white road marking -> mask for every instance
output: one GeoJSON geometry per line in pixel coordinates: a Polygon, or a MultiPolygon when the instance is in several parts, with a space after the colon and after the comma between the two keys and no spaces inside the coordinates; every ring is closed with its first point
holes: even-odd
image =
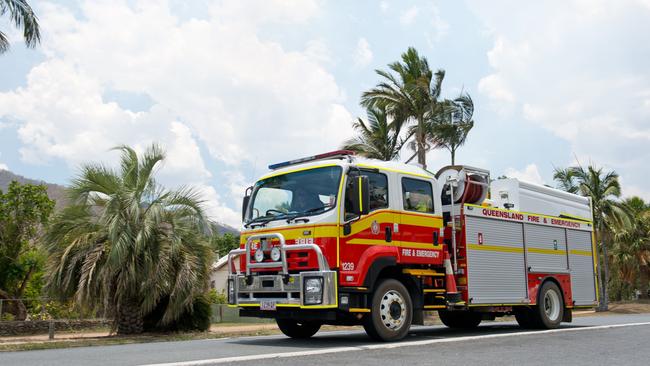
{"type": "Polygon", "coordinates": [[[360,346],[338,347],[304,351],[274,353],[229,357],[210,359],[141,365],[142,366],[198,366],[232,362],[252,361],[256,360],[278,358],[284,358],[346,352],[382,349],[389,349],[414,346],[418,346],[442,343],[447,343],[518,336],[534,335],[591,330],[607,329],[636,326],[650,325],[650,322],[634,323],[619,324],[584,327],[566,328],[538,331],[530,331],[510,333],[475,336],[468,336],[437,339],[431,339],[416,341],[410,341],[395,343],[380,343],[360,346]]]}

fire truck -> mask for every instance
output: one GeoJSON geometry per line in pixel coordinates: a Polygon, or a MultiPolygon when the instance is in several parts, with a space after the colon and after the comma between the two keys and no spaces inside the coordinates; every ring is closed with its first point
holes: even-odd
{"type": "Polygon", "coordinates": [[[427,312],[437,311],[441,322],[452,328],[475,328],[483,321],[512,314],[523,328],[556,328],[562,322],[571,322],[573,309],[596,306],[598,298],[591,201],[587,198],[514,179],[491,179],[489,171],[465,166],[447,166],[434,174],[417,166],[362,158],[349,151],[336,151],[268,166],[271,171],[246,190],[242,211],[243,226],[240,248],[228,253],[228,302],[243,316],[274,318],[283,334],[295,338],[312,337],[323,324],[344,325],[362,325],[370,337],[382,341],[394,341],[405,337],[411,325],[422,325],[427,312]]]}

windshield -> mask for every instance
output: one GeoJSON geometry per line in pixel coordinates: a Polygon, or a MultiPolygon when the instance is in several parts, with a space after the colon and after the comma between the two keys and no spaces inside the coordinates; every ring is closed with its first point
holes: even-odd
{"type": "Polygon", "coordinates": [[[342,169],[338,166],[332,166],[307,170],[276,176],[261,180],[256,183],[252,194],[251,203],[247,211],[246,222],[271,220],[276,219],[320,214],[336,206],[337,199],[342,169]]]}

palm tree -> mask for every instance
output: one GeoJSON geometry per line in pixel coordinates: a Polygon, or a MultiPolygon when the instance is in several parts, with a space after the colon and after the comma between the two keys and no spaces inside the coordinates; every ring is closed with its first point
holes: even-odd
{"type": "Polygon", "coordinates": [[[650,208],[640,197],[633,197],[625,200],[623,204],[629,214],[630,219],[614,227],[614,249],[612,254],[617,266],[620,270],[620,277],[631,285],[631,289],[637,286],[636,280],[638,277],[639,282],[637,288],[641,291],[640,297],[648,299],[648,283],[650,279],[650,208]]]}
{"type": "Polygon", "coordinates": [[[186,311],[192,311],[192,301],[206,290],[212,256],[206,237],[209,228],[198,192],[187,187],[172,191],[164,189],[156,183],[153,177],[155,169],[164,158],[164,152],[156,145],[151,145],[140,157],[131,147],[123,146],[115,148],[121,152],[121,165],[117,171],[100,164],[88,164],[82,167],[80,175],[73,181],[69,191],[72,204],[54,217],[46,236],[46,244],[49,255],[49,274],[48,287],[64,300],[69,299],[86,308],[103,310],[106,315],[114,319],[114,327],[119,334],[138,333],[143,331],[143,317],[156,308],[163,298],[168,304],[160,321],[160,325],[169,324],[186,311]]]}
{"type": "Polygon", "coordinates": [[[586,197],[591,197],[596,241],[601,249],[603,265],[602,270],[603,274],[598,273],[598,278],[601,296],[599,310],[604,311],[608,309],[608,301],[607,286],[609,282],[608,247],[607,242],[610,238],[614,225],[621,225],[627,216],[623,206],[617,199],[621,194],[621,190],[617,172],[611,171],[605,173],[602,168],[590,166],[586,169],[580,166],[563,169],[555,168],[554,179],[559,182],[560,187],[570,192],[572,191],[586,197]]]}
{"type": "Polygon", "coordinates": [[[397,158],[401,149],[408,137],[404,138],[399,137],[402,131],[403,119],[397,118],[391,121],[385,106],[377,106],[367,108],[367,123],[360,118],[353,122],[353,128],[358,132],[358,136],[345,141],[342,148],[347,150],[351,150],[362,156],[369,158],[391,161],[397,158]]]}
{"type": "Polygon", "coordinates": [[[445,148],[450,151],[451,157],[451,165],[455,165],[455,156],[457,149],[465,143],[469,132],[474,126],[473,116],[474,108],[473,102],[468,93],[461,93],[456,99],[450,100],[447,99],[439,103],[437,110],[430,117],[428,124],[428,137],[434,148],[445,148]]]}
{"type": "Polygon", "coordinates": [[[427,141],[427,131],[426,124],[428,116],[437,108],[441,91],[442,84],[445,74],[445,70],[439,70],[434,73],[430,68],[426,59],[420,56],[415,48],[411,47],[401,56],[401,62],[395,62],[388,65],[390,71],[376,70],[377,74],[384,79],[377,86],[363,93],[361,99],[361,104],[366,107],[379,106],[385,106],[387,112],[394,116],[404,116],[413,124],[408,134],[414,136],[413,147],[415,151],[420,165],[426,169],[426,152],[430,147],[427,141]]]}
{"type": "MultiPolygon", "coordinates": [[[[37,17],[28,3],[24,0],[0,0],[0,17],[7,13],[9,14],[10,20],[16,28],[22,28],[23,32],[23,37],[28,47],[34,48],[40,41],[40,31],[37,17]]],[[[9,42],[5,34],[0,31],[0,55],[9,49],[9,42]]]]}

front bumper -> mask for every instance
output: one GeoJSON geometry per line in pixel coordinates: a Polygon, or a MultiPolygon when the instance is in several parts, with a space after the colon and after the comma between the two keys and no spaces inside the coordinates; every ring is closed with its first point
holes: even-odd
{"type": "Polygon", "coordinates": [[[228,301],[230,305],[245,307],[258,307],[262,310],[272,310],[278,307],[322,308],[331,308],[337,306],[337,281],[336,272],[331,270],[319,247],[314,244],[300,244],[286,245],[283,235],[279,233],[267,233],[248,237],[244,248],[231,251],[228,256],[228,267],[229,271],[228,284],[228,301]],[[281,261],[256,263],[251,262],[251,243],[255,240],[265,239],[269,241],[272,237],[280,240],[281,261]],[[291,275],[288,270],[287,259],[287,251],[293,250],[310,250],[316,252],[319,266],[319,271],[306,271],[291,275]],[[307,295],[306,281],[312,281],[320,282],[321,291],[315,301],[313,292],[307,295]],[[241,255],[245,256],[246,269],[244,273],[233,266],[233,260],[241,255]],[[256,268],[275,268],[279,270],[277,274],[269,275],[250,272],[256,268]]]}
{"type": "Polygon", "coordinates": [[[257,307],[267,304],[279,307],[324,308],[337,307],[337,299],[336,271],[307,271],[287,276],[281,275],[253,275],[249,277],[243,274],[231,274],[228,281],[229,291],[229,304],[244,307],[257,307]],[[305,281],[312,278],[322,279],[322,294],[320,301],[307,303],[305,292],[305,281]]]}

